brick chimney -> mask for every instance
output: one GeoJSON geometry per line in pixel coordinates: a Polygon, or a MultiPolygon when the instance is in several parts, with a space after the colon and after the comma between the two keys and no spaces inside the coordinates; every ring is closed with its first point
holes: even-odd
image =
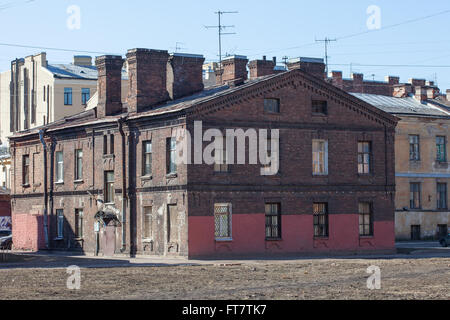
{"type": "Polygon", "coordinates": [[[416,87],[421,86],[422,87],[426,85],[426,80],[424,79],[419,79],[411,78],[413,79],[409,79],[408,82],[414,87],[416,87]]]}
{"type": "Polygon", "coordinates": [[[222,64],[222,68],[216,71],[216,84],[225,84],[229,82],[233,82],[235,83],[239,82],[243,82],[248,79],[247,65],[248,61],[247,56],[240,56],[236,55],[232,56],[223,59],[222,64]]]}
{"type": "Polygon", "coordinates": [[[324,59],[314,58],[301,57],[299,58],[290,59],[287,65],[289,71],[291,70],[299,68],[304,71],[322,80],[324,80],[326,76],[325,71],[324,59]]]}
{"type": "Polygon", "coordinates": [[[433,99],[437,98],[440,94],[440,92],[439,88],[433,85],[434,86],[428,86],[426,87],[427,97],[429,99],[433,99]]]}
{"type": "Polygon", "coordinates": [[[98,96],[97,117],[101,118],[119,113],[122,111],[121,87],[122,75],[122,70],[124,59],[120,56],[112,56],[109,55],[105,56],[96,57],[96,66],[98,70],[98,77],[97,86],[98,96]]]}
{"type": "Polygon", "coordinates": [[[129,80],[128,107],[128,112],[133,113],[140,112],[144,109],[150,107],[163,103],[169,100],[169,95],[167,91],[167,65],[169,57],[168,52],[163,50],[143,49],[133,49],[128,51],[127,56],[129,80]]]}
{"type": "Polygon", "coordinates": [[[400,78],[397,76],[386,76],[385,78],[385,82],[386,82],[390,85],[398,85],[400,82],[400,78]]]}
{"type": "Polygon", "coordinates": [[[267,60],[265,55],[262,60],[254,60],[249,63],[250,75],[250,79],[254,79],[260,77],[270,75],[275,73],[274,69],[276,65],[276,57],[273,58],[273,60],[267,60]]]}
{"type": "Polygon", "coordinates": [[[412,85],[410,84],[399,84],[393,86],[393,96],[399,98],[404,98],[408,96],[412,93],[412,85]]]}
{"type": "Polygon", "coordinates": [[[363,93],[363,89],[364,75],[360,73],[353,73],[352,72],[351,77],[353,81],[353,86],[354,92],[361,93],[363,93]]]}
{"type": "Polygon", "coordinates": [[[450,102],[450,89],[447,89],[446,92],[446,100],[450,102]]]}
{"type": "Polygon", "coordinates": [[[341,89],[343,89],[343,76],[342,71],[331,71],[330,73],[331,79],[331,83],[335,86],[341,89]]]}
{"type": "Polygon", "coordinates": [[[204,89],[203,78],[203,65],[205,58],[201,55],[174,53],[169,58],[167,65],[167,90],[171,99],[176,99],[202,91],[204,89]]]}
{"type": "Polygon", "coordinates": [[[418,101],[422,102],[426,100],[427,100],[428,96],[427,95],[427,89],[425,87],[417,86],[415,88],[415,97],[418,101]]]}

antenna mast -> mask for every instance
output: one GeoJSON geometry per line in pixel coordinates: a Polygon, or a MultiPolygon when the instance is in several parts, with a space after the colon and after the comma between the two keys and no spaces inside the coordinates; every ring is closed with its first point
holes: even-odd
{"type": "MultiPolygon", "coordinates": [[[[220,10],[214,13],[218,15],[218,25],[214,26],[205,26],[205,28],[209,29],[214,28],[218,29],[219,41],[219,68],[222,69],[222,36],[227,35],[232,35],[237,33],[228,33],[222,32],[226,29],[229,28],[233,28],[236,26],[232,25],[226,26],[222,25],[222,15],[227,14],[236,14],[239,12],[237,11],[228,11],[228,12],[220,10]]],[[[220,74],[221,79],[222,81],[222,74],[220,74]]]]}
{"type": "Polygon", "coordinates": [[[330,39],[327,37],[324,38],[326,39],[321,39],[317,40],[316,38],[316,42],[323,42],[325,47],[325,55],[326,73],[328,77],[328,57],[329,59],[328,52],[328,46],[331,42],[335,42],[338,40],[336,39],[330,39]]]}

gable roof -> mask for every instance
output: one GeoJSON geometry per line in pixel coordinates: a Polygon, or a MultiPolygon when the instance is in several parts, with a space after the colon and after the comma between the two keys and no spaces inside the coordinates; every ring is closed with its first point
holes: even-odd
{"type": "Polygon", "coordinates": [[[386,112],[396,115],[422,116],[439,117],[450,117],[450,112],[447,112],[442,109],[437,107],[433,104],[428,102],[422,102],[422,103],[411,96],[404,98],[399,98],[373,94],[351,93],[351,94],[359,99],[363,100],[372,105],[386,112]]]}
{"type": "Polygon", "coordinates": [[[222,108],[226,105],[233,105],[247,99],[287,86],[302,86],[355,111],[358,109],[359,116],[365,116],[380,123],[385,123],[389,126],[395,126],[398,121],[396,117],[338,88],[299,69],[295,69],[285,72],[261,77],[247,81],[241,85],[237,86],[223,85],[206,88],[201,92],[154,107],[150,107],[143,111],[136,114],[130,114],[126,112],[100,119],[96,118],[96,110],[88,110],[79,114],[62,119],[44,126],[17,133],[12,138],[38,133],[42,128],[51,131],[55,131],[73,127],[92,125],[111,122],[115,122],[120,118],[125,117],[130,120],[135,120],[163,115],[169,115],[180,112],[187,114],[206,112],[212,112],[216,109],[222,108]]]}

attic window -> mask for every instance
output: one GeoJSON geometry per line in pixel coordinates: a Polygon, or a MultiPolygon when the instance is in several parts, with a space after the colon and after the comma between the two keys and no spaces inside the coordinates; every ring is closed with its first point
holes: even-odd
{"type": "Polygon", "coordinates": [[[272,113],[280,113],[280,100],[278,99],[274,99],[270,98],[272,99],[264,99],[264,111],[272,113]]]}
{"type": "Polygon", "coordinates": [[[313,100],[312,103],[312,113],[316,115],[327,115],[328,111],[327,105],[327,101],[319,100],[313,100]]]}

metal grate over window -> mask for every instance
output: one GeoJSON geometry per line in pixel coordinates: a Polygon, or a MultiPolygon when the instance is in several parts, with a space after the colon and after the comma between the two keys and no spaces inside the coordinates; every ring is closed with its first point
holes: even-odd
{"type": "Polygon", "coordinates": [[[231,239],[231,204],[217,204],[214,206],[215,226],[215,235],[216,239],[231,239]]]}

